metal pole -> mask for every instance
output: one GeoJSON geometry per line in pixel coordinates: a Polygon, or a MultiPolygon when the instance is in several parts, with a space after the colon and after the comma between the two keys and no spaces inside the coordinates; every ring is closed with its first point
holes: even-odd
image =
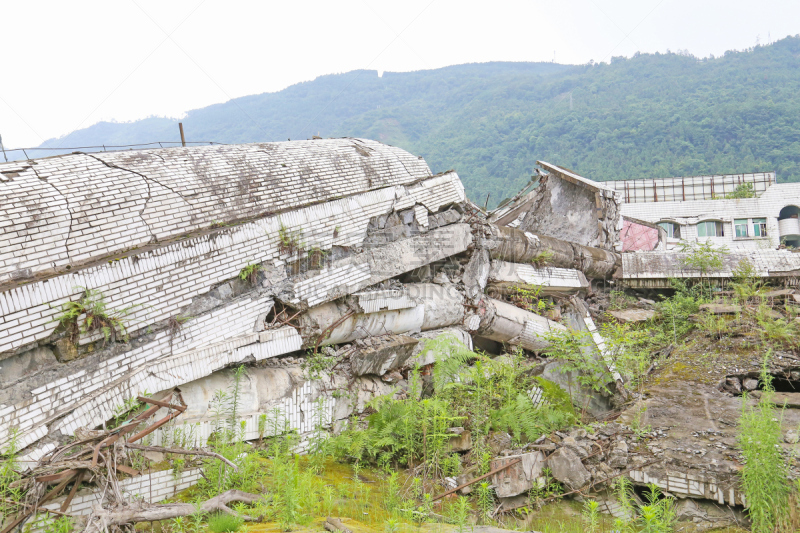
{"type": "Polygon", "coordinates": [[[0,134],[0,150],[1,148],[4,156],[5,162],[9,162],[8,161],[4,147],[2,141],[2,137],[0,134]]]}
{"type": "Polygon", "coordinates": [[[182,123],[179,123],[179,127],[182,145],[184,148],[186,145],[184,131],[182,123]]]}

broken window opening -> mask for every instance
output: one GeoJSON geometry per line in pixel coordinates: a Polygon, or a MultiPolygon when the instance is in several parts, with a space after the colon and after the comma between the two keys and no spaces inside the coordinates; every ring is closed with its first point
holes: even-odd
{"type": "Polygon", "coordinates": [[[297,319],[303,311],[292,308],[278,301],[276,301],[274,305],[267,314],[265,321],[265,325],[267,329],[272,329],[288,325],[300,329],[299,321],[297,319]]]}

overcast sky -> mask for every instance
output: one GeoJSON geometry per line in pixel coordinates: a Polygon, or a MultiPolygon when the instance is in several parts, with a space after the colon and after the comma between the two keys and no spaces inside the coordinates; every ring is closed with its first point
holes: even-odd
{"type": "Polygon", "coordinates": [[[642,52],[687,50],[697,56],[719,55],[730,49],[743,49],[800,33],[800,3],[796,0],[574,0],[469,2],[464,0],[299,1],[157,0],[14,2],[3,1],[0,41],[4,63],[0,81],[0,134],[6,147],[28,147],[104,120],[129,121],[153,115],[179,117],[186,111],[246,95],[274,91],[322,75],[366,68],[384,71],[410,71],[471,62],[501,61],[551,61],[578,64],[642,52]]]}

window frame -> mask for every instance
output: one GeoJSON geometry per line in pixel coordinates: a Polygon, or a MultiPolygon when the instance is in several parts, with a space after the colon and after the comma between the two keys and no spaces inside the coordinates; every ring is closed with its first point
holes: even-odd
{"type": "Polygon", "coordinates": [[[734,219],[734,234],[736,238],[745,238],[750,237],[750,229],[749,231],[750,223],[750,219],[747,218],[743,219],[734,219]],[[740,227],[744,227],[744,234],[740,236],[740,227]]]}
{"type": "Polygon", "coordinates": [[[667,238],[674,239],[681,239],[681,225],[675,222],[667,220],[662,220],[656,224],[667,232],[667,238]],[[665,227],[667,224],[669,228],[665,227]]]}
{"type": "Polygon", "coordinates": [[[763,238],[768,237],[767,225],[767,221],[766,217],[760,217],[751,219],[753,227],[753,237],[763,238]]]}
{"type": "Polygon", "coordinates": [[[700,237],[707,238],[724,237],[724,226],[722,221],[716,220],[705,220],[697,223],[697,236],[700,237]],[[706,229],[708,224],[712,224],[714,228],[714,235],[708,235],[706,229]],[[703,227],[706,234],[701,236],[700,228],[703,227]]]}

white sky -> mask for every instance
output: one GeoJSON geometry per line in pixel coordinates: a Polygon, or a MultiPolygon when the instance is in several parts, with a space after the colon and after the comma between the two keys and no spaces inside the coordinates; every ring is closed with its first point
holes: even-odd
{"type": "Polygon", "coordinates": [[[742,49],[800,33],[800,2],[793,0],[602,0],[488,1],[447,0],[263,1],[210,0],[24,1],[0,2],[0,44],[4,64],[0,76],[0,134],[7,148],[33,146],[103,120],[129,121],[153,115],[179,117],[186,111],[246,95],[275,91],[321,75],[365,68],[387,71],[410,71],[471,62],[502,61],[552,61],[577,64],[641,52],[686,50],[698,56],[719,55],[730,49],[742,49]]]}

